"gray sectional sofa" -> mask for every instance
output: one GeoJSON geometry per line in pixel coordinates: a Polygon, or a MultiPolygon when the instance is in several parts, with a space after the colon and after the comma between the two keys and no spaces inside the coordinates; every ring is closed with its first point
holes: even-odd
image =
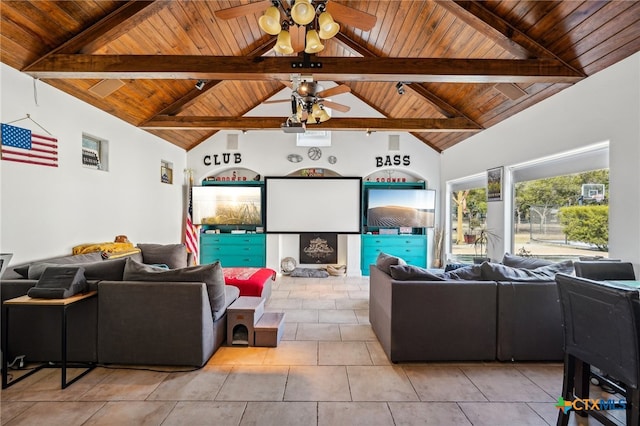
{"type": "MultiPolygon", "coordinates": [[[[221,267],[217,264],[187,267],[187,254],[183,245],[140,245],[142,252],[125,258],[104,260],[99,253],[54,258],[11,267],[4,273],[0,282],[0,297],[2,301],[23,295],[38,282],[37,272],[43,270],[42,264],[71,264],[82,265],[91,290],[97,290],[99,296],[68,311],[68,323],[69,361],[109,364],[166,365],[202,366],[226,340],[226,308],[240,296],[237,287],[225,285],[221,267]],[[159,268],[142,262],[168,264],[172,269],[159,268]]],[[[61,357],[59,340],[60,326],[57,313],[45,310],[22,309],[16,307],[11,309],[8,360],[23,354],[26,362],[60,361],[61,357]]]]}
{"type": "MultiPolygon", "coordinates": [[[[466,268],[474,272],[470,274],[457,270],[446,274],[409,266],[395,264],[392,255],[389,259],[378,259],[377,265],[370,265],[370,323],[386,354],[392,362],[433,361],[561,361],[564,355],[561,316],[556,284],[553,278],[556,272],[571,272],[573,268],[570,261],[557,264],[541,261],[535,264],[529,259],[523,260],[530,268],[487,263],[466,268]]],[[[516,256],[507,258],[517,264],[516,256]]]]}

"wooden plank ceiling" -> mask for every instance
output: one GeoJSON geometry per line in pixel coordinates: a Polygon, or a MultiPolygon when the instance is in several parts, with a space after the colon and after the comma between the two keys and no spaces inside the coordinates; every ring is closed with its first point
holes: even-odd
{"type": "Polygon", "coordinates": [[[58,1],[0,1],[0,53],[2,62],[35,77],[105,111],[189,151],[221,129],[278,129],[286,117],[243,117],[247,113],[285,88],[293,73],[312,74],[314,79],[347,85],[353,95],[387,118],[342,117],[307,126],[311,128],[408,131],[433,149],[440,152],[640,50],[640,1],[329,1],[376,16],[375,26],[367,31],[344,23],[337,12],[333,18],[342,25],[339,34],[325,42],[325,50],[306,59],[300,55],[281,55],[274,52],[275,37],[264,33],[257,24],[267,4],[256,8],[256,12],[225,20],[215,15],[217,11],[252,2],[247,0],[213,1],[58,1]],[[321,63],[322,68],[291,69],[293,63],[321,63]],[[399,95],[395,85],[403,81],[405,94],[399,95]],[[199,79],[206,82],[200,91],[194,86],[199,79]]]}

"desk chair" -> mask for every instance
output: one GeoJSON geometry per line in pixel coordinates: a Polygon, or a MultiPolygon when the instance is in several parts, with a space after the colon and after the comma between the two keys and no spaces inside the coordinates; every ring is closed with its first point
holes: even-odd
{"type": "Polygon", "coordinates": [[[636,280],[633,265],[634,264],[628,262],[612,261],[581,261],[579,262],[574,262],[574,265],[576,276],[598,281],[611,280],[636,280]]]}
{"type": "MultiPolygon", "coordinates": [[[[572,401],[578,398],[589,399],[589,376],[590,366],[600,369],[618,383],[611,383],[626,400],[626,425],[640,425],[640,360],[638,328],[640,324],[640,303],[638,291],[564,274],[557,274],[556,278],[560,299],[563,324],[565,357],[562,395],[565,401],[572,401]]],[[[605,425],[616,425],[600,411],[588,410],[577,413],[590,415],[605,425]]],[[[559,410],[557,426],[567,426],[570,413],[559,410]]]]}

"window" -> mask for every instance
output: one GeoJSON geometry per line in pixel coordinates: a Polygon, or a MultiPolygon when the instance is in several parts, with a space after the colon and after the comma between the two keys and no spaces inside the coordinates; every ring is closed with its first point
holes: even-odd
{"type": "Polygon", "coordinates": [[[173,182],[173,163],[167,161],[161,160],[161,175],[160,175],[162,184],[163,183],[172,184],[173,182]]]}
{"type": "Polygon", "coordinates": [[[511,167],[514,185],[512,248],[514,254],[529,255],[553,260],[576,259],[583,257],[608,257],[608,203],[609,195],[608,142],[580,151],[517,166],[511,167]]]}
{"type": "Polygon", "coordinates": [[[448,184],[449,233],[450,237],[446,251],[448,260],[463,262],[471,262],[474,257],[485,257],[486,245],[479,244],[478,238],[486,228],[487,210],[486,175],[482,174],[459,181],[453,182],[448,184]]]}
{"type": "Polygon", "coordinates": [[[84,167],[100,170],[108,171],[108,141],[97,138],[83,133],[82,138],[82,163],[84,167]]]}

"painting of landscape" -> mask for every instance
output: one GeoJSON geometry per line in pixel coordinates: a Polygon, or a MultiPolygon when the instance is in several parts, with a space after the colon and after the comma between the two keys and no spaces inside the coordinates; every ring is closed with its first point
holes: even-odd
{"type": "Polygon", "coordinates": [[[372,227],[429,227],[433,226],[435,217],[435,192],[431,190],[386,190],[382,189],[378,190],[373,189],[369,191],[368,197],[367,214],[367,226],[372,227]]]}

